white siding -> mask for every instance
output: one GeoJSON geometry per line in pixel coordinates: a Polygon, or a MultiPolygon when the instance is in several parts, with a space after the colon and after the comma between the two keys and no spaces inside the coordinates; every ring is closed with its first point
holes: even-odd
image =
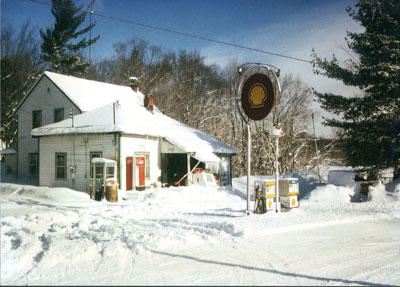
{"type": "Polygon", "coordinates": [[[42,110],[42,126],[50,124],[54,122],[54,109],[59,108],[64,108],[64,118],[68,118],[68,110],[73,106],[75,114],[79,114],[78,109],[45,75],[41,79],[33,89],[20,107],[17,113],[18,117],[18,178],[22,179],[28,177],[28,157],[29,153],[38,153],[38,139],[31,136],[32,124],[32,111],[37,110],[42,110]]]}
{"type": "Polygon", "coordinates": [[[9,176],[16,176],[17,160],[17,155],[15,154],[5,154],[7,155],[3,155],[5,159],[5,174],[7,174],[9,176]]]}
{"type": "Polygon", "coordinates": [[[186,153],[185,151],[163,139],[161,142],[161,153],[186,153]]]}
{"type": "Polygon", "coordinates": [[[102,152],[104,157],[109,159],[116,160],[118,153],[118,147],[113,134],[101,134],[97,135],[74,135],[56,136],[40,137],[40,182],[40,186],[61,187],[67,187],[75,190],[84,191],[88,193],[89,189],[90,167],[90,152],[102,152]],[[55,179],[55,153],[67,153],[67,179],[55,179]],[[76,167],[75,179],[73,180],[69,168],[74,162],[76,167]]]}
{"type": "Polygon", "coordinates": [[[136,176],[135,155],[142,153],[150,153],[150,179],[146,179],[146,186],[150,186],[151,184],[155,184],[161,181],[161,174],[160,143],[158,138],[151,137],[125,136],[121,136],[121,189],[126,191],[126,157],[133,157],[133,189],[136,185],[136,176]]]}
{"type": "MultiPolygon", "coordinates": [[[[90,173],[90,152],[102,152],[103,157],[110,159],[117,160],[119,155],[118,148],[118,136],[111,134],[100,134],[96,135],[79,135],[49,136],[40,138],[40,169],[39,173],[40,177],[40,186],[61,187],[67,187],[76,190],[88,192],[90,173]],[[55,179],[55,153],[67,153],[67,179],[55,179]],[[76,167],[75,179],[73,180],[69,168],[74,162],[76,167]]],[[[132,156],[135,164],[135,156],[144,153],[148,153],[150,162],[150,178],[146,180],[146,187],[160,182],[161,173],[160,164],[160,146],[158,138],[146,137],[121,136],[120,140],[121,152],[120,170],[116,172],[121,172],[120,177],[120,190],[126,190],[126,157],[132,156]]],[[[136,169],[134,163],[133,168],[133,186],[135,189],[136,183],[136,169]]]]}

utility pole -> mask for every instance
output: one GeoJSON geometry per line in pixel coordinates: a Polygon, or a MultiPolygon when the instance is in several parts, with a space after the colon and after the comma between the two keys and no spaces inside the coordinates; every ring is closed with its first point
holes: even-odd
{"type": "Polygon", "coordinates": [[[318,167],[319,183],[321,183],[320,166],[319,158],[319,154],[317,145],[317,141],[315,129],[314,118],[314,114],[312,113],[313,130],[314,136],[315,147],[317,160],[318,167]]]}
{"type": "Polygon", "coordinates": [[[74,127],[74,108],[73,107],[68,110],[69,116],[72,120],[72,127],[74,127]]]}
{"type": "MultiPolygon", "coordinates": [[[[92,36],[91,38],[92,34],[92,26],[91,28],[92,22],[92,15],[94,12],[92,9],[93,5],[96,0],[92,0],[90,4],[88,5],[87,9],[90,9],[89,17],[90,21],[90,26],[89,35],[90,39],[89,42],[91,42],[92,36]]],[[[89,45],[89,70],[90,72],[91,64],[91,45],[89,45]]]]}

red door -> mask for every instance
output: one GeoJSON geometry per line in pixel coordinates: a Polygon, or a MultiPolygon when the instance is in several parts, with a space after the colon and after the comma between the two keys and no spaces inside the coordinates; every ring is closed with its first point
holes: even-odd
{"type": "Polygon", "coordinates": [[[133,157],[127,157],[126,160],[126,190],[132,190],[133,176],[133,157]]]}
{"type": "Polygon", "coordinates": [[[136,164],[138,172],[138,186],[145,186],[145,157],[136,157],[136,164]]]}

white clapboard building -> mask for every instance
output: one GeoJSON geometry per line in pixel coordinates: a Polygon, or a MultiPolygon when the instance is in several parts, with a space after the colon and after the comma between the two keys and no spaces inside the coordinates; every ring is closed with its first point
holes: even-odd
{"type": "Polygon", "coordinates": [[[19,108],[18,115],[19,126],[23,114],[26,130],[30,129],[29,135],[19,130],[19,140],[24,137],[18,147],[18,168],[21,163],[21,154],[28,159],[27,167],[19,169],[19,175],[24,172],[29,174],[31,154],[37,154],[37,184],[41,186],[66,187],[87,192],[92,175],[91,159],[95,157],[108,158],[117,162],[117,177],[120,189],[125,190],[141,189],[153,186],[166,186],[173,185],[196,166],[209,171],[217,176],[219,185],[231,185],[231,156],[237,153],[234,149],[216,140],[210,135],[183,124],[161,113],[152,103],[152,99],[143,95],[135,87],[119,86],[46,72],[35,85],[19,108]],[[36,128],[34,111],[41,111],[41,124],[36,128]],[[62,107],[64,120],[56,121],[56,110],[62,107]],[[74,114],[72,118],[66,113],[73,107],[74,114]],[[28,102],[34,104],[29,110],[25,107],[28,102]]]}

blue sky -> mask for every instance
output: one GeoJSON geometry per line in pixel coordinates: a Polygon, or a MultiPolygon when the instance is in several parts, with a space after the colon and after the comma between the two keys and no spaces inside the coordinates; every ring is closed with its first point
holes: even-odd
{"type": "MultiPolygon", "coordinates": [[[[319,55],[329,58],[334,54],[344,61],[347,57],[341,47],[346,47],[344,39],[347,31],[362,31],[361,27],[349,17],[345,10],[347,6],[353,6],[356,0],[246,0],[146,0],[96,0],[93,7],[94,13],[169,29],[275,53],[310,60],[311,51],[314,47],[319,55]]],[[[168,50],[199,50],[209,64],[215,63],[224,67],[234,57],[240,64],[247,62],[257,62],[275,65],[284,73],[292,73],[299,76],[310,86],[320,91],[338,93],[351,95],[354,91],[339,82],[314,75],[310,64],[214,43],[99,17],[93,16],[96,25],[92,32],[94,36],[100,35],[100,39],[92,48],[92,58],[99,59],[113,55],[113,43],[127,41],[134,36],[145,40],[153,45],[159,45],[168,50]]],[[[32,2],[28,0],[1,0],[1,26],[9,24],[16,28],[29,19],[33,27],[45,29],[55,23],[49,6],[32,2]]],[[[75,0],[76,5],[83,4],[84,9],[92,0],[75,0]]],[[[323,128],[318,125],[317,129],[322,135],[326,135],[323,128]]],[[[49,4],[52,0],[40,0],[49,4]]]]}

